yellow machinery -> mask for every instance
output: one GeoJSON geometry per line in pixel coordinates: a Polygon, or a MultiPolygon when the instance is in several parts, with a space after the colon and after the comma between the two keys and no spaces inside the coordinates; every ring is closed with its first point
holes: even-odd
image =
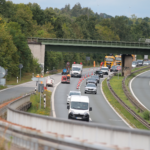
{"type": "Polygon", "coordinates": [[[134,55],[132,54],[133,61],[136,61],[136,55],[134,55]]]}
{"type": "Polygon", "coordinates": [[[115,65],[121,65],[119,66],[123,65],[121,63],[121,55],[115,55],[115,65]]]}
{"type": "Polygon", "coordinates": [[[105,56],[104,65],[104,67],[108,67],[111,68],[114,64],[115,66],[114,62],[115,64],[115,57],[113,56],[105,56]]]}

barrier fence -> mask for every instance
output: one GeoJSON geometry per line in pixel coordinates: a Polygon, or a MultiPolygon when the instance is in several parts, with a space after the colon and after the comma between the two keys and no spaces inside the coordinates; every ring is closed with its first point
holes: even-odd
{"type": "Polygon", "coordinates": [[[72,121],[63,119],[53,118],[49,116],[44,116],[33,114],[28,113],[21,111],[15,110],[18,106],[18,102],[20,105],[22,104],[28,99],[29,95],[27,95],[18,100],[11,103],[8,108],[7,119],[8,121],[22,126],[22,125],[39,131],[39,134],[43,132],[43,137],[47,138],[47,135],[51,137],[51,142],[55,136],[55,140],[61,141],[60,145],[63,146],[63,142],[70,142],[69,146],[76,147],[76,146],[81,147],[85,150],[88,146],[90,150],[94,149],[127,149],[140,149],[149,150],[150,148],[150,133],[149,131],[124,128],[118,127],[114,127],[106,125],[102,125],[94,123],[90,123],[79,121],[72,121]],[[86,146],[84,147],[81,146],[86,146]]]}

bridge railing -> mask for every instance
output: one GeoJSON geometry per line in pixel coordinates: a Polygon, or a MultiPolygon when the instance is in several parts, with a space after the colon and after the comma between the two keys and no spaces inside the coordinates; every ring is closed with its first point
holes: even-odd
{"type": "Polygon", "coordinates": [[[149,131],[128,129],[129,128],[114,127],[106,125],[102,125],[88,122],[76,121],[70,121],[72,120],[54,118],[49,116],[45,116],[34,114],[27,113],[22,111],[15,110],[16,107],[18,107],[18,103],[21,104],[26,100],[27,100],[28,95],[27,95],[18,100],[11,103],[8,108],[7,115],[7,119],[8,121],[16,124],[21,125],[34,129],[38,130],[43,133],[48,133],[54,135],[56,135],[58,139],[63,136],[63,139],[72,140],[76,142],[81,144],[80,147],[83,144],[94,146],[99,146],[104,145],[110,147],[125,148],[138,149],[142,149],[149,150],[150,148],[150,133],[149,131]]]}
{"type": "Polygon", "coordinates": [[[132,47],[140,47],[140,48],[142,47],[150,49],[150,43],[140,42],[135,42],[119,41],[111,41],[95,40],[88,40],[72,39],[62,39],[52,38],[54,39],[48,38],[50,39],[46,38],[37,38],[31,37],[33,38],[28,38],[28,41],[33,42],[31,41],[36,42],[34,41],[39,42],[41,42],[45,44],[47,43],[51,44],[49,43],[54,44],[72,44],[85,45],[106,46],[114,46],[129,47],[127,46],[132,47]]]}

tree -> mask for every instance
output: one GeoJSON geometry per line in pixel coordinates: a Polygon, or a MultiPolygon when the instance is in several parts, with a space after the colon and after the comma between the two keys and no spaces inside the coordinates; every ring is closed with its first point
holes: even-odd
{"type": "Polygon", "coordinates": [[[8,69],[8,76],[7,76],[8,78],[12,76],[16,76],[18,72],[19,58],[19,56],[17,52],[17,49],[13,42],[12,37],[7,30],[6,22],[3,21],[1,17],[0,19],[0,60],[1,60],[0,62],[0,66],[5,67],[3,68],[8,69]]]}

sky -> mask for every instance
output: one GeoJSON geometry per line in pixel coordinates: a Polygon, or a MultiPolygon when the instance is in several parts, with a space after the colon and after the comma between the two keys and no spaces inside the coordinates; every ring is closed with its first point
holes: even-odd
{"type": "Polygon", "coordinates": [[[81,1],[77,0],[10,0],[14,3],[24,3],[26,4],[30,2],[33,3],[38,3],[42,9],[44,9],[48,7],[59,8],[59,9],[63,8],[66,4],[70,4],[71,8],[77,3],[80,3],[82,7],[86,7],[90,8],[95,12],[101,13],[105,13],[114,17],[116,16],[120,16],[125,15],[123,16],[131,17],[132,14],[134,14],[139,18],[149,17],[150,19],[150,0],[79,0],[81,1]]]}

